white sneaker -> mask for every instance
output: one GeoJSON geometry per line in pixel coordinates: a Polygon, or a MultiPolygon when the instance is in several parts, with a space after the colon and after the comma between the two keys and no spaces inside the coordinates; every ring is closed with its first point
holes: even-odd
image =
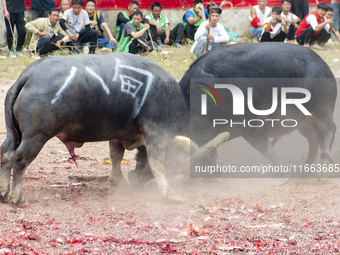
{"type": "Polygon", "coordinates": [[[324,48],[319,46],[318,44],[311,45],[311,48],[314,49],[323,50],[324,48]]]}
{"type": "Polygon", "coordinates": [[[18,55],[14,52],[16,51],[11,51],[10,54],[10,58],[16,58],[17,56],[18,55]]]}
{"type": "Polygon", "coordinates": [[[105,53],[109,53],[113,51],[112,50],[108,48],[104,47],[99,49],[101,50],[100,51],[105,53]]]}
{"type": "Polygon", "coordinates": [[[83,52],[86,54],[90,53],[89,52],[89,46],[85,46],[83,49],[83,52]]]}
{"type": "Polygon", "coordinates": [[[40,59],[39,53],[37,52],[32,52],[32,57],[30,58],[35,59],[40,59]]]}

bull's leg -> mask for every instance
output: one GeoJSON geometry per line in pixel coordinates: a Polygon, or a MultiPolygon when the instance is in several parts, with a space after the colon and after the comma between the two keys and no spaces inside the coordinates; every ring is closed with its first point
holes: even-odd
{"type": "Polygon", "coordinates": [[[137,160],[136,169],[133,171],[129,172],[128,178],[130,182],[134,185],[142,185],[151,180],[154,178],[148,162],[146,146],[142,146],[138,148],[138,152],[136,156],[136,162],[137,160]]]}
{"type": "Polygon", "coordinates": [[[272,145],[269,140],[266,136],[256,135],[251,135],[251,133],[248,134],[250,135],[247,135],[243,136],[245,140],[257,150],[265,157],[272,161],[273,164],[278,165],[282,164],[282,159],[276,154],[272,145]]]}
{"type": "Polygon", "coordinates": [[[6,138],[1,147],[1,153],[0,186],[0,202],[8,202],[10,197],[10,184],[11,170],[13,166],[14,160],[14,154],[17,147],[20,142],[19,140],[15,138],[15,136],[12,132],[8,132],[6,138]]]}
{"type": "Polygon", "coordinates": [[[109,180],[113,186],[121,184],[125,182],[124,178],[121,171],[121,162],[123,159],[125,149],[124,148],[121,142],[117,140],[110,140],[109,143],[110,151],[110,155],[112,163],[112,167],[110,177],[109,175],[109,180]]]}
{"type": "Polygon", "coordinates": [[[321,132],[315,122],[311,123],[313,124],[298,129],[299,132],[307,139],[309,146],[308,156],[306,162],[306,164],[315,164],[317,159],[317,156],[320,145],[322,141],[322,136],[321,132]]]}
{"type": "Polygon", "coordinates": [[[145,138],[147,148],[148,158],[149,164],[154,177],[155,177],[158,186],[160,190],[162,195],[166,198],[171,201],[177,202],[181,202],[186,201],[174,192],[171,188],[166,179],[166,174],[164,165],[163,165],[165,154],[166,141],[163,137],[161,138],[156,135],[151,135],[148,137],[147,135],[145,138]]]}
{"type": "Polygon", "coordinates": [[[46,137],[41,134],[32,137],[28,137],[23,134],[22,140],[14,155],[13,178],[12,192],[11,197],[12,195],[11,201],[15,204],[20,206],[26,202],[22,196],[22,185],[25,171],[28,165],[33,161],[47,141],[46,137]]]}

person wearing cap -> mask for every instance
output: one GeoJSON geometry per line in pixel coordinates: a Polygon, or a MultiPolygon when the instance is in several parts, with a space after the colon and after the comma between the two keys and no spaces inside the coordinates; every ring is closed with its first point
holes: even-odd
{"type": "Polygon", "coordinates": [[[295,35],[298,43],[307,47],[308,47],[310,44],[311,48],[320,49],[324,49],[318,45],[318,41],[323,41],[323,38],[327,36],[327,33],[331,34],[333,30],[334,21],[331,19],[326,20],[325,16],[330,7],[327,4],[322,2],[317,5],[317,9],[309,14],[303,19],[298,28],[295,35]]]}
{"type": "Polygon", "coordinates": [[[212,7],[211,16],[211,21],[203,21],[197,30],[195,34],[195,41],[191,49],[191,53],[199,57],[206,53],[207,44],[209,39],[208,51],[218,47],[223,44],[225,44],[229,41],[229,37],[225,29],[221,23],[218,23],[222,9],[222,8],[215,5],[212,7]]]}

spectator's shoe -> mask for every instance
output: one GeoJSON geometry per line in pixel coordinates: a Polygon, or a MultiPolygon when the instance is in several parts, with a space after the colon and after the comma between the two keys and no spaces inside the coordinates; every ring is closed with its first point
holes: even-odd
{"type": "Polygon", "coordinates": [[[38,52],[34,52],[34,50],[32,53],[32,57],[30,58],[35,59],[40,59],[39,53],[38,52]]]}
{"type": "Polygon", "coordinates": [[[319,46],[318,44],[311,45],[311,48],[314,49],[323,50],[324,48],[319,46]]]}
{"type": "Polygon", "coordinates": [[[13,51],[11,51],[10,54],[10,58],[16,58],[17,56],[17,54],[13,51]]]}
{"type": "Polygon", "coordinates": [[[21,51],[19,51],[16,53],[18,57],[22,57],[26,55],[21,51]]]}
{"type": "Polygon", "coordinates": [[[183,46],[179,43],[175,43],[175,47],[178,48],[183,48],[183,46]]]}
{"type": "Polygon", "coordinates": [[[83,52],[86,54],[90,53],[89,52],[89,46],[84,46],[83,48],[83,52]]]}
{"type": "Polygon", "coordinates": [[[100,48],[100,51],[104,53],[108,53],[112,52],[112,50],[108,48],[104,47],[105,48],[100,48]]]}

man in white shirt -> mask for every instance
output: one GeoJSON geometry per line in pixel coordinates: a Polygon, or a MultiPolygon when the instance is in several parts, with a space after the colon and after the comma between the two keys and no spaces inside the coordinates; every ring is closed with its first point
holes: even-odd
{"type": "Polygon", "coordinates": [[[294,42],[295,38],[295,33],[298,28],[301,21],[301,20],[298,16],[291,12],[290,12],[292,4],[291,3],[292,0],[282,0],[282,4],[281,5],[282,9],[281,18],[286,24],[289,30],[287,37],[288,42],[294,42]]]}
{"type": "Polygon", "coordinates": [[[269,41],[282,42],[285,40],[286,36],[288,33],[288,28],[285,22],[282,20],[280,15],[282,11],[282,8],[277,6],[278,7],[273,7],[271,17],[266,18],[264,21],[263,31],[261,37],[260,42],[265,42],[269,41]]]}
{"type": "Polygon", "coordinates": [[[267,5],[267,0],[258,0],[258,5],[252,6],[250,14],[249,19],[251,23],[250,30],[250,32],[253,38],[253,41],[257,40],[258,42],[260,37],[263,30],[264,19],[271,16],[270,15],[271,9],[265,5],[267,5]]]}
{"type": "Polygon", "coordinates": [[[90,43],[91,47],[90,48],[90,53],[95,53],[95,48],[97,44],[98,38],[98,34],[96,30],[90,28],[90,20],[87,12],[82,9],[83,0],[72,0],[72,8],[65,11],[64,15],[60,21],[60,25],[65,31],[68,35],[72,42],[72,46],[83,44],[90,43]]]}
{"type": "Polygon", "coordinates": [[[330,7],[325,3],[322,2],[317,5],[317,9],[309,14],[303,19],[296,32],[295,36],[298,43],[307,47],[311,44],[311,48],[322,49],[322,47],[318,46],[318,42],[323,40],[327,33],[331,34],[333,30],[333,26],[334,22],[332,19],[326,20],[325,16],[330,7]]]}
{"type": "Polygon", "coordinates": [[[197,30],[195,34],[195,42],[191,49],[191,53],[199,57],[206,53],[207,43],[209,38],[208,51],[218,47],[223,44],[227,43],[229,41],[229,37],[225,29],[221,23],[218,23],[222,9],[217,6],[213,6],[211,14],[211,21],[203,21],[197,30]],[[209,32],[208,34],[208,30],[210,30],[209,32]]]}

